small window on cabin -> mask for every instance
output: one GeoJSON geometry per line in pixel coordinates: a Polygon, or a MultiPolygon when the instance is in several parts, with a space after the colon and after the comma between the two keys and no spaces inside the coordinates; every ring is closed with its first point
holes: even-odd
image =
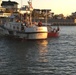
{"type": "Polygon", "coordinates": [[[13,26],[13,29],[15,29],[15,26],[13,26]]]}
{"type": "Polygon", "coordinates": [[[11,23],[13,20],[13,18],[11,18],[10,21],[11,23]]]}
{"type": "Polygon", "coordinates": [[[19,27],[16,28],[19,30],[19,27]]]}

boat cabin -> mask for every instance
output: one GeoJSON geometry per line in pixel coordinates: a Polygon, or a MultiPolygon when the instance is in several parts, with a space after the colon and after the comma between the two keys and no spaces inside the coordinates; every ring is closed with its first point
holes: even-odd
{"type": "Polygon", "coordinates": [[[17,22],[15,18],[14,17],[10,17],[8,22],[3,26],[6,28],[12,30],[19,31],[24,30],[24,28],[25,26],[23,25],[26,25],[21,22],[17,22]]]}

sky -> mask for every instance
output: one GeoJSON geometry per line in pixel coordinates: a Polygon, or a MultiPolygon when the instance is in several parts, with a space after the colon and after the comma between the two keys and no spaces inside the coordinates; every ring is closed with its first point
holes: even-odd
{"type": "MultiPolygon", "coordinates": [[[[32,4],[33,8],[42,9],[51,9],[51,12],[54,12],[54,14],[62,14],[66,16],[70,15],[74,12],[76,12],[76,0],[32,0],[32,2],[33,6],[32,4]]],[[[21,5],[27,5],[28,3],[27,4],[28,0],[12,0],[10,1],[15,1],[19,3],[19,5],[17,6],[21,7],[21,5]]],[[[5,1],[9,1],[7,0],[2,0],[5,1]]]]}

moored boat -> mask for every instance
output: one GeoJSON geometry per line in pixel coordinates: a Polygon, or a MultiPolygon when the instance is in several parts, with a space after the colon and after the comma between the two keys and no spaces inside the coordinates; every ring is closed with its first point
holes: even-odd
{"type": "Polygon", "coordinates": [[[48,26],[38,26],[34,25],[30,26],[31,25],[27,26],[24,24],[26,23],[11,21],[13,22],[8,22],[1,26],[0,26],[3,30],[3,34],[9,36],[13,36],[17,38],[26,39],[47,39],[48,32],[47,27],[48,26]]]}
{"type": "Polygon", "coordinates": [[[48,32],[48,37],[58,37],[59,36],[59,32],[48,32]]]}
{"type": "Polygon", "coordinates": [[[48,38],[53,37],[58,37],[59,36],[59,32],[60,30],[59,26],[55,27],[52,27],[51,24],[45,23],[42,24],[45,26],[47,26],[48,32],[48,38]]]}
{"type": "Polygon", "coordinates": [[[52,28],[50,30],[48,27],[48,37],[58,37],[59,35],[60,28],[59,27],[55,28],[50,27],[52,28]]]}
{"type": "MultiPolygon", "coordinates": [[[[23,39],[28,39],[26,40],[30,39],[33,40],[37,39],[35,40],[40,39],[47,39],[48,33],[47,26],[39,26],[35,24],[32,24],[31,15],[31,14],[33,10],[34,9],[30,6],[31,2],[30,0],[29,0],[28,5],[29,3],[29,8],[30,14],[29,21],[23,22],[22,20],[22,16],[20,21],[16,20],[16,17],[12,15],[13,16],[9,17],[9,21],[4,24],[5,25],[0,26],[0,27],[2,30],[3,31],[2,34],[9,36],[10,36],[23,39]],[[31,9],[32,9],[32,10],[31,11],[31,9]]],[[[26,17],[26,19],[27,19],[27,18],[26,17]]]]}

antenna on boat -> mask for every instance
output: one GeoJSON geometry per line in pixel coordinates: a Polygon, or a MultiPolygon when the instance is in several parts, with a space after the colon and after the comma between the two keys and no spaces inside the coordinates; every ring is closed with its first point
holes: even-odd
{"type": "Polygon", "coordinates": [[[46,10],[46,26],[47,24],[47,8],[46,10]]]}

